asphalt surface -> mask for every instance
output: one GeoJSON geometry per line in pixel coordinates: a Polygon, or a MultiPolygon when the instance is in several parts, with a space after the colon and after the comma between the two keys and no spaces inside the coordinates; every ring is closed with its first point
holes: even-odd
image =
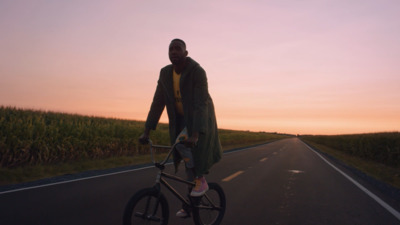
{"type": "MultiPolygon", "coordinates": [[[[344,167],[313,151],[297,138],[291,138],[264,145],[225,154],[222,160],[212,168],[211,173],[206,177],[209,182],[218,182],[223,188],[227,198],[227,209],[222,225],[280,224],[307,225],[316,224],[383,225],[400,224],[399,202],[344,167]]],[[[131,196],[140,189],[154,185],[157,169],[146,167],[91,177],[83,177],[77,180],[66,180],[60,183],[47,184],[42,183],[40,187],[26,187],[16,190],[0,191],[0,225],[20,225],[25,224],[36,225],[80,225],[101,225],[122,224],[122,216],[125,205],[131,196]]],[[[170,207],[170,225],[194,224],[191,219],[180,219],[173,216],[180,208],[180,203],[164,188],[170,207]]],[[[172,172],[172,166],[168,166],[167,171],[172,172]]],[[[186,190],[182,186],[178,190],[186,190]]]]}

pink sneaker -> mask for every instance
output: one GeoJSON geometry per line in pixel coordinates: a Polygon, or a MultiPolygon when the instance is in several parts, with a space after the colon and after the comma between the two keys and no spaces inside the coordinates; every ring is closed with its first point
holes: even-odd
{"type": "Polygon", "coordinates": [[[209,189],[208,184],[205,179],[204,176],[203,177],[197,178],[195,180],[195,186],[192,190],[190,194],[190,196],[195,197],[199,197],[205,194],[205,192],[209,189]]]}
{"type": "Polygon", "coordinates": [[[184,218],[188,217],[188,213],[183,209],[180,209],[176,214],[177,217],[184,218]]]}

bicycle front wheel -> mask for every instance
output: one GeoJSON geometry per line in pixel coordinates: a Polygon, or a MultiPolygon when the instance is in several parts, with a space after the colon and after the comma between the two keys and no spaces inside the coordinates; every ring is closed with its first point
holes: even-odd
{"type": "Polygon", "coordinates": [[[224,192],[222,188],[216,183],[209,183],[209,190],[197,201],[198,205],[193,208],[193,218],[196,225],[219,225],[223,219],[226,207],[226,200],[224,192]]]}
{"type": "Polygon", "coordinates": [[[163,225],[167,225],[169,217],[169,208],[168,203],[164,195],[158,191],[153,188],[148,188],[142,190],[138,192],[130,199],[125,208],[123,219],[123,224],[126,225],[156,225],[154,224],[163,225]]]}

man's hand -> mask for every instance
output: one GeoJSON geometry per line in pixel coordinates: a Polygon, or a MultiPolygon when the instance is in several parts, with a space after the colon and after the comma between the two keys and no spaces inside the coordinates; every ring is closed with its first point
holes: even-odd
{"type": "Polygon", "coordinates": [[[185,145],[187,147],[194,148],[198,141],[199,133],[197,132],[195,133],[193,133],[193,135],[187,139],[187,140],[183,142],[185,145]]]}
{"type": "Polygon", "coordinates": [[[139,138],[139,142],[142,144],[148,144],[149,142],[149,137],[150,131],[149,129],[145,129],[145,131],[139,138]]]}

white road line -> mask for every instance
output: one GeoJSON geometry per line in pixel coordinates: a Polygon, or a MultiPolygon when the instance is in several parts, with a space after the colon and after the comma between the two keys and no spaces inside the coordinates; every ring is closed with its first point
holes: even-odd
{"type": "Polygon", "coordinates": [[[222,180],[223,182],[227,182],[233,179],[243,173],[245,171],[239,171],[227,177],[222,180]]]}
{"type": "Polygon", "coordinates": [[[267,160],[269,158],[266,157],[264,158],[263,158],[259,161],[262,162],[263,162],[267,160]]]}
{"type": "MultiPolygon", "coordinates": [[[[0,192],[0,195],[9,193],[21,191],[33,189],[50,186],[61,184],[69,183],[79,181],[102,177],[114,175],[130,172],[142,170],[152,168],[154,168],[153,164],[152,166],[143,167],[134,169],[117,172],[99,175],[82,178],[75,179],[71,180],[64,181],[52,183],[41,185],[34,186],[23,188],[15,189],[7,191],[0,192]]],[[[173,163],[169,163],[167,164],[171,164],[173,163]]]]}
{"type": "Polygon", "coordinates": [[[377,196],[371,192],[369,190],[353,179],[345,173],[336,167],[323,157],[317,152],[309,146],[303,142],[306,146],[316,154],[322,159],[329,165],[341,174],[359,188],[374,200],[389,212],[393,215],[399,220],[400,220],[400,213],[385,202],[377,196]]]}

